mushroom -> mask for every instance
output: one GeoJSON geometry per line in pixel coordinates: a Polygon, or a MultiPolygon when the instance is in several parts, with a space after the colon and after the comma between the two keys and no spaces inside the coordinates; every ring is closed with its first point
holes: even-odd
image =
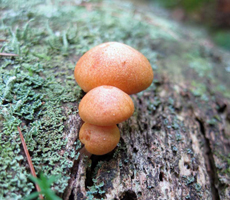
{"type": "Polygon", "coordinates": [[[79,60],[76,65],[74,73],[75,79],[80,87],[86,92],[98,86],[105,85],[109,85],[114,86],[122,90],[128,94],[132,94],[137,93],[149,87],[152,82],[153,78],[153,71],[149,62],[145,56],[133,48],[127,45],[121,43],[115,42],[107,42],[99,45],[93,48],[84,54],[79,60]]]}
{"type": "Polygon", "coordinates": [[[102,155],[106,154],[110,152],[115,148],[118,143],[120,139],[120,133],[118,128],[116,125],[103,127],[104,126],[96,126],[88,123],[84,123],[81,128],[79,133],[79,137],[80,141],[84,144],[85,149],[90,153],[96,155],[102,155]]]}
{"type": "Polygon", "coordinates": [[[79,114],[83,121],[94,125],[101,126],[109,126],[117,124],[129,118],[133,114],[134,110],[134,105],[132,100],[129,95],[117,88],[112,86],[100,86],[91,90],[84,96],[79,105],[79,114]]]}

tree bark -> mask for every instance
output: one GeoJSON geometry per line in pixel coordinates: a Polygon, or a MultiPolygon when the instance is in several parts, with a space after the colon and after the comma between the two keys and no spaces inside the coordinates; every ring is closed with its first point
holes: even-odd
{"type": "Polygon", "coordinates": [[[155,78],[155,84],[143,93],[132,96],[136,109],[134,115],[127,121],[119,125],[121,132],[121,139],[117,148],[109,154],[104,156],[94,156],[77,161],[77,167],[73,170],[72,179],[68,188],[68,195],[64,199],[68,199],[70,194],[75,199],[88,199],[92,198],[105,199],[182,199],[229,199],[229,176],[217,173],[217,166],[227,170],[227,163],[220,159],[218,156],[228,155],[229,149],[229,141],[224,140],[225,134],[223,129],[225,122],[224,118],[218,119],[217,123],[211,123],[210,119],[216,116],[220,116],[224,110],[218,113],[216,102],[212,101],[208,102],[201,100],[179,85],[170,83],[167,78],[163,78],[159,76],[155,78]]]}

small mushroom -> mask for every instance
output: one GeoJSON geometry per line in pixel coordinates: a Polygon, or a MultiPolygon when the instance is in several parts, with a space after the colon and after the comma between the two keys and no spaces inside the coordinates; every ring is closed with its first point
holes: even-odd
{"type": "Polygon", "coordinates": [[[134,105],[132,100],[129,95],[117,88],[112,86],[99,86],[89,91],[82,99],[79,105],[79,114],[83,121],[94,125],[103,126],[109,126],[117,124],[129,118],[133,114],[134,110],[134,105]]]}
{"type": "Polygon", "coordinates": [[[128,94],[132,94],[137,93],[149,87],[152,82],[153,78],[153,71],[149,62],[145,56],[133,48],[127,45],[121,43],[115,42],[107,42],[109,43],[104,43],[93,48],[84,54],[77,63],[75,69],[74,73],[75,79],[80,87],[86,92],[98,86],[105,85],[109,85],[114,86],[122,90],[128,94]]]}
{"type": "Polygon", "coordinates": [[[115,148],[118,143],[120,139],[120,133],[118,128],[116,125],[103,127],[104,126],[96,126],[88,123],[84,123],[81,128],[79,134],[79,138],[81,142],[85,145],[85,149],[90,153],[96,155],[102,155],[106,154],[110,152],[115,148]]]}

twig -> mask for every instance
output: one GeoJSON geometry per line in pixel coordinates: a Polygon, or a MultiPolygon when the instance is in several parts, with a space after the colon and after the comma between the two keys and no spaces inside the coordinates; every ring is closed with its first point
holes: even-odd
{"type": "MultiPolygon", "coordinates": [[[[21,140],[25,154],[26,154],[26,156],[31,172],[32,175],[37,178],[34,167],[32,163],[32,161],[29,153],[25,142],[24,139],[24,138],[21,131],[19,126],[17,126],[21,140]]],[[[39,193],[41,191],[40,187],[36,184],[35,183],[36,189],[39,193]]],[[[40,193],[39,195],[39,198],[42,199],[43,199],[43,197],[40,193]]]]}
{"type": "Polygon", "coordinates": [[[0,39],[0,43],[1,42],[7,41],[4,39],[0,39]]]}
{"type": "Polygon", "coordinates": [[[0,53],[0,56],[10,56],[8,57],[13,56],[18,56],[18,54],[5,53],[0,53]]]}

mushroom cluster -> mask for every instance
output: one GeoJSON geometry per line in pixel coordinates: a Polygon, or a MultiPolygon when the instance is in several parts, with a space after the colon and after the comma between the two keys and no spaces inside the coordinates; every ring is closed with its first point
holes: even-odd
{"type": "Polygon", "coordinates": [[[149,87],[153,79],[153,72],[150,64],[146,57],[136,50],[131,47],[121,43],[115,42],[108,42],[97,46],[85,53],[79,60],[76,65],[74,72],[75,79],[79,86],[86,92],[88,92],[82,99],[79,105],[79,115],[85,123],[82,126],[79,133],[79,139],[84,144],[87,151],[92,154],[101,155],[111,152],[116,146],[120,139],[120,133],[117,124],[129,118],[134,113],[134,104],[129,94],[137,93],[149,87]]]}

